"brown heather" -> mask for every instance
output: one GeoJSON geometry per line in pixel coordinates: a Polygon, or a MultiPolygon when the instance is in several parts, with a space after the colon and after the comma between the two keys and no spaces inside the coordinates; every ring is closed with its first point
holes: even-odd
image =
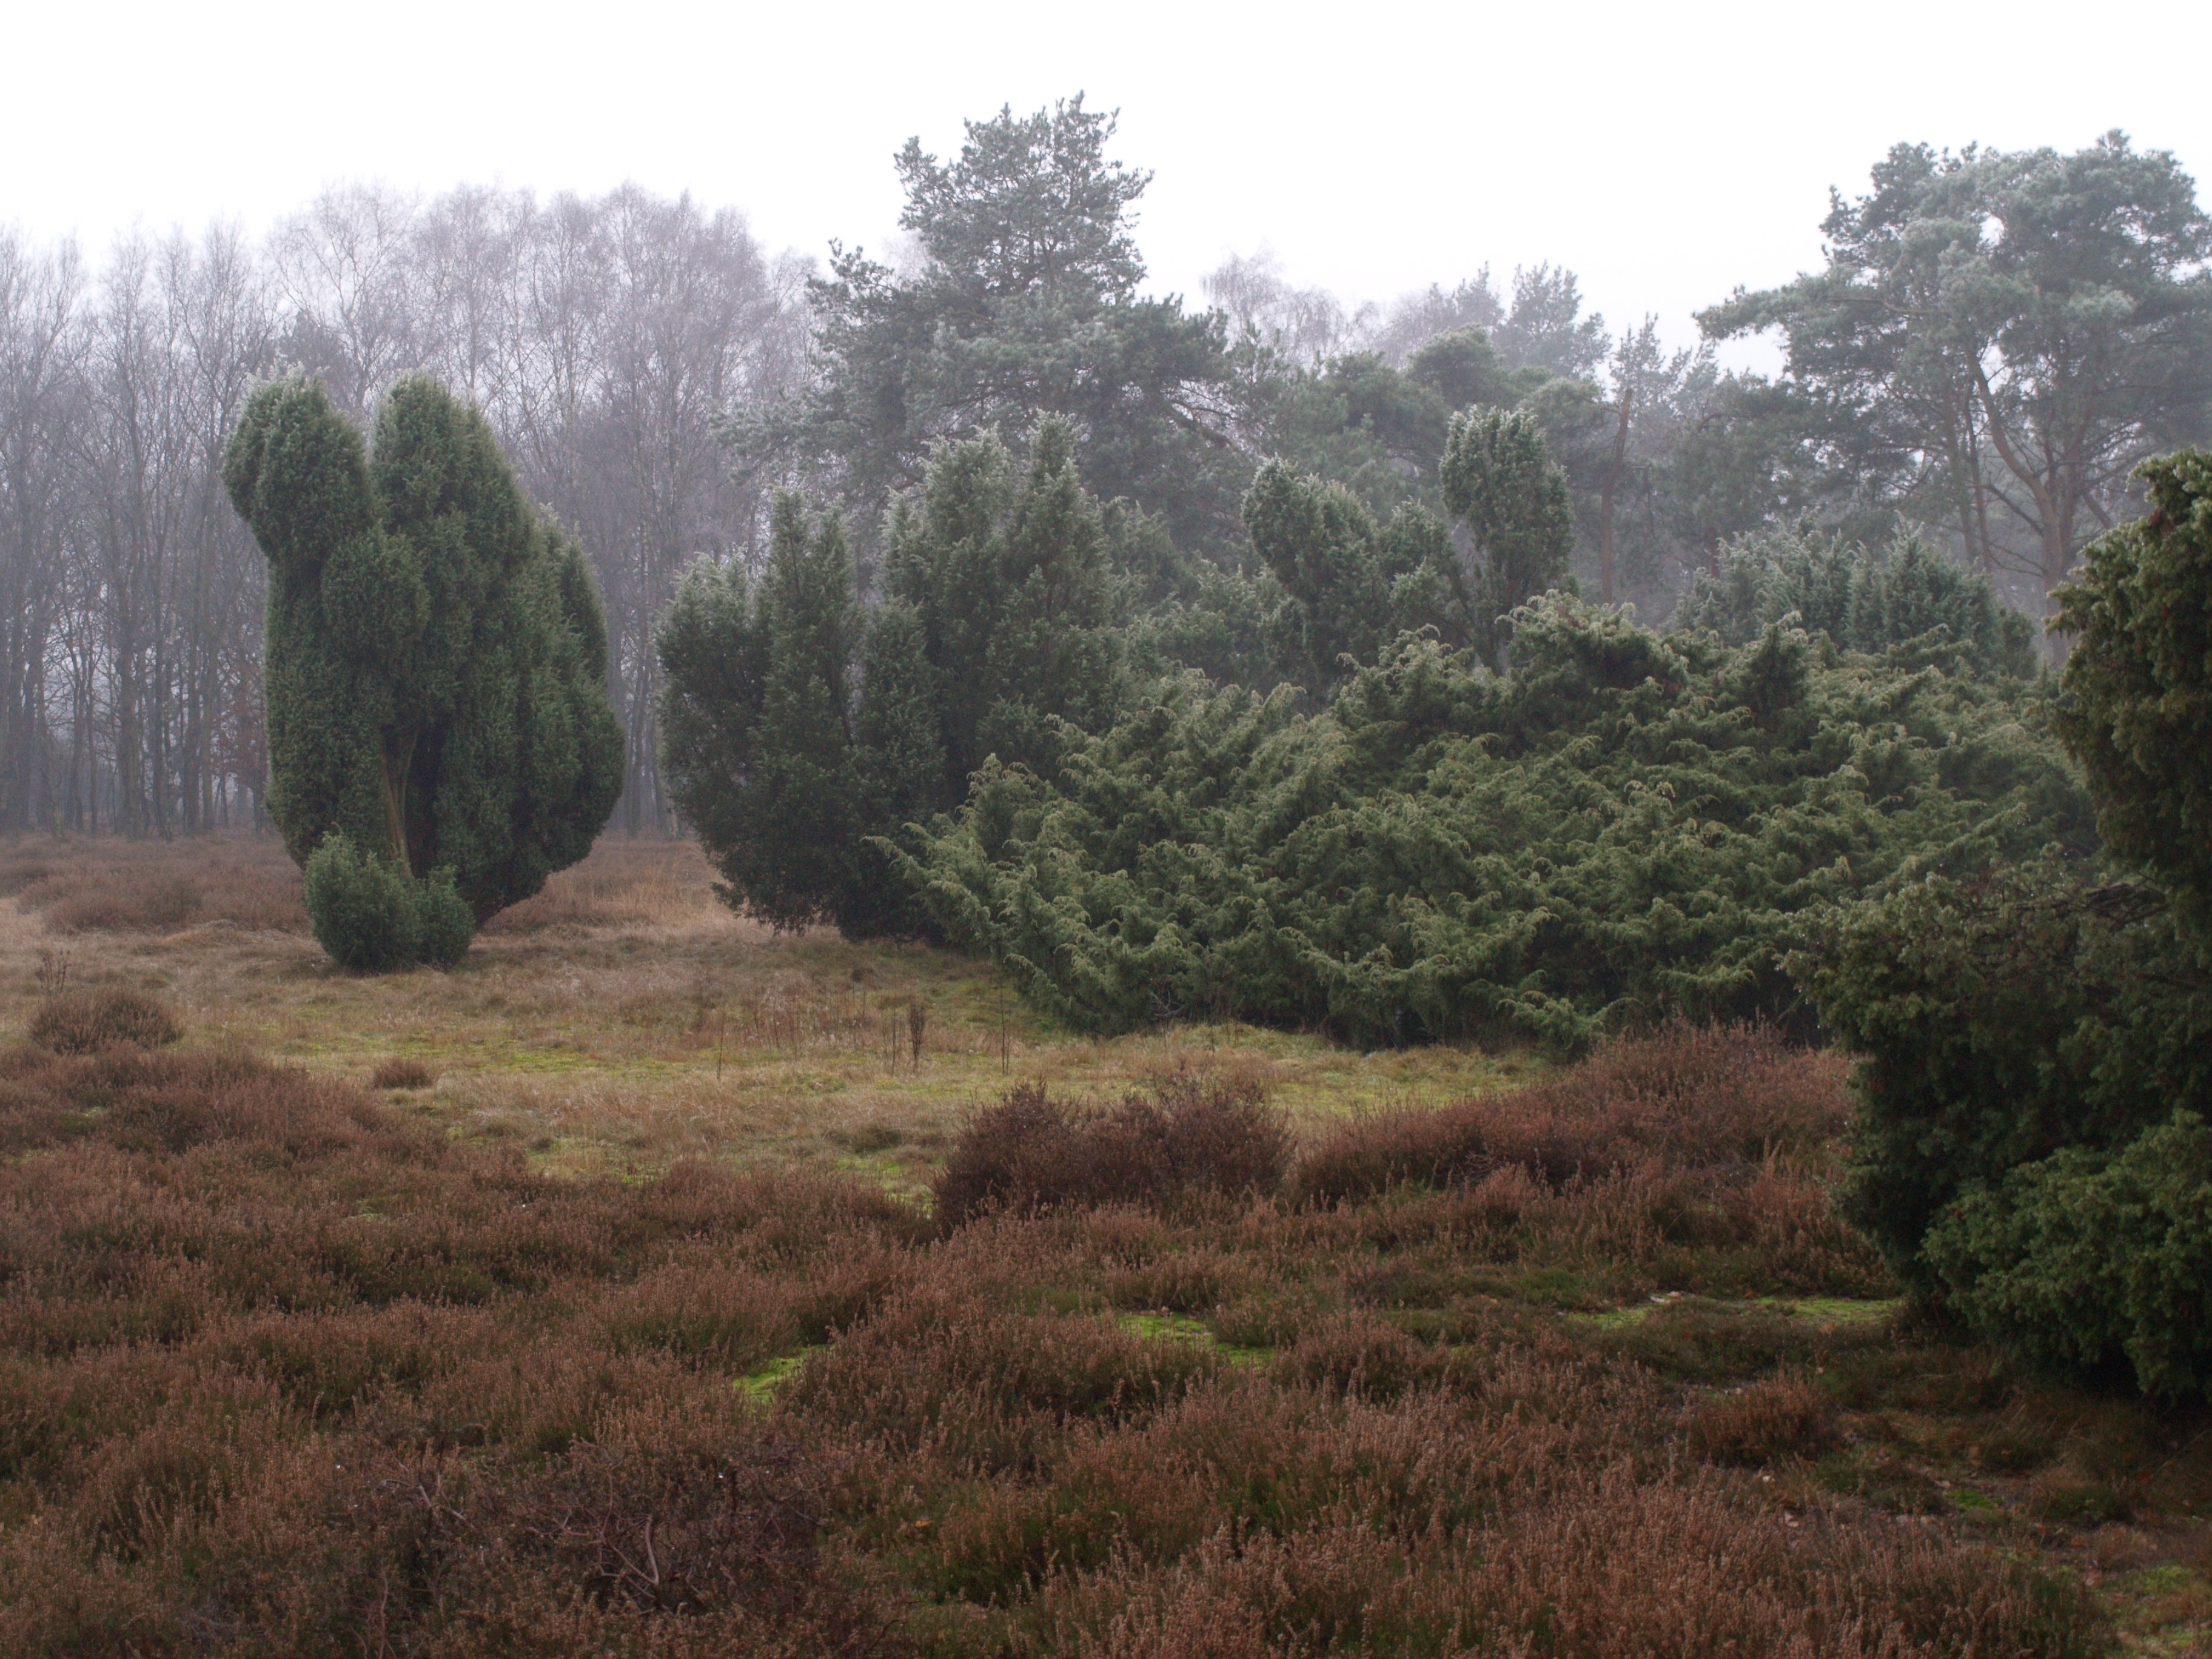
{"type": "Polygon", "coordinates": [[[1115,1104],[1068,1103],[1049,1097],[1043,1082],[1018,1085],[1003,1100],[976,1113],[961,1133],[933,1188],[935,1212],[949,1229],[996,1209],[1032,1214],[1063,1205],[1160,1204],[1206,1194],[1231,1198],[1272,1194],[1281,1184],[1292,1151],[1290,1130],[1281,1114],[1265,1106],[1261,1089],[1251,1082],[1185,1074],[1133,1091],[1115,1104]]]}
{"type": "Polygon", "coordinates": [[[1065,1110],[1031,1088],[971,1117],[929,1217],[862,1181],[681,1163],[647,1181],[554,1177],[380,1103],[350,1084],[233,1053],[0,1051],[0,1652],[49,1655],[1558,1655],[2006,1656],[2093,1651],[2099,1627],[2070,1593],[1958,1537],[1802,1479],[1832,1419],[1811,1372],[1866,1347],[1778,1316],[1740,1392],[1683,1391],[1676,1378],[1730,1361],[1694,1310],[1616,1329],[1554,1312],[1678,1289],[1729,1290],[1770,1254],[1776,1284],[1879,1289],[1865,1252],[1826,1219],[1813,1179],[1838,1105],[1833,1069],[1752,1036],[1669,1031],[1521,1097],[1441,1114],[1463,1150],[1411,1169],[1412,1120],[1370,1118],[1286,1172],[1285,1128],[1249,1086],[1169,1075],[1114,1104],[1065,1110]],[[1647,1091],[1607,1109],[1600,1085],[1625,1077],[1647,1091]],[[1777,1485],[1735,1465],[1802,1472],[1777,1485]]]}
{"type": "Polygon", "coordinates": [[[136,991],[73,992],[49,998],[38,1010],[28,1030],[31,1042],[59,1054],[82,1054],[116,1046],[155,1048],[175,1042],[182,1034],[172,1012],[156,999],[136,991]]]}
{"type": "Polygon", "coordinates": [[[377,1063],[371,1073],[371,1086],[379,1090],[413,1090],[432,1087],[437,1080],[437,1073],[426,1061],[410,1057],[393,1057],[377,1063]]]}
{"type": "Polygon", "coordinates": [[[1794,1048],[1770,1029],[1746,1025],[1679,1026],[1616,1042],[1579,1066],[1505,1098],[1473,1099],[1443,1109],[1378,1114],[1349,1125],[1320,1146],[1298,1171],[1302,1195],[1323,1201],[1366,1197],[1403,1182],[1472,1182],[1500,1168],[1517,1168],[1553,1188],[1660,1160],[1676,1166],[1734,1173],[1755,1168],[1777,1155],[1818,1161],[1839,1130],[1847,1109],[1839,1058],[1794,1048]]]}

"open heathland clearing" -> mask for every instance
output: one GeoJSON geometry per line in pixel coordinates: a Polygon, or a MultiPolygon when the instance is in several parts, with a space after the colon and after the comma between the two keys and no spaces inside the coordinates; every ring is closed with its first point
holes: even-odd
{"type": "Polygon", "coordinates": [[[290,866],[272,843],[17,843],[0,854],[0,1651],[60,1653],[1990,1654],[2203,1651],[2212,1621],[2212,1419],[2033,1373],[1919,1316],[1827,1200],[1849,1103],[1843,1062],[1744,1028],[1664,1028],[1565,1067],[1445,1045],[1359,1054],[1297,1035],[1197,1026],[1108,1041],[1066,1035],[1006,999],[985,969],[941,951],[771,933],[727,915],[689,847],[611,842],[489,927],[459,969],[356,979],[330,967],[307,934],[290,866]]]}

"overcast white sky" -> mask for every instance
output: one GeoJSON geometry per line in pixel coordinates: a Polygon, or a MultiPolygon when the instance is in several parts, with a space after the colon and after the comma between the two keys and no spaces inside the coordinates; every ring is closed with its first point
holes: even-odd
{"type": "Polygon", "coordinates": [[[1121,110],[1120,157],[1155,171],[1139,232],[1158,289],[1188,292],[1228,253],[1271,246],[1291,278],[1367,298],[1545,258],[1566,263],[1615,325],[1654,310],[1676,341],[1692,337],[1690,313],[1735,286],[1775,283],[1815,262],[1828,185],[1853,191],[1893,141],[2078,148],[2112,126],[2212,173],[2212,107],[2200,69],[2212,46],[2212,3],[2145,0],[2131,5],[1685,4],[1036,4],[467,3],[46,3],[13,6],[0,31],[9,67],[0,106],[0,217],[44,238],[73,232],[94,255],[134,219],[155,229],[232,216],[259,229],[329,180],[364,176],[432,191],[462,180],[598,191],[626,179],[742,210],[765,245],[818,252],[831,236],[880,246],[900,205],[889,156],[913,132],[941,155],[958,146],[961,119],[1085,90],[1092,106],[1121,110]]]}

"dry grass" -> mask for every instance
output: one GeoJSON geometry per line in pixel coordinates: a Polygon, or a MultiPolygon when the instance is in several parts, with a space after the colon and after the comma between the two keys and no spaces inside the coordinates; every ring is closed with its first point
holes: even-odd
{"type": "Polygon", "coordinates": [[[1356,1055],[1310,1037],[1232,1027],[1172,1030],[1096,1043],[1028,1015],[981,963],[918,946],[849,944],[826,932],[781,936],[730,913],[715,897],[706,863],[691,844],[608,840],[532,902],[494,920],[458,969],[356,977],[334,972],[305,932],[251,928],[213,912],[167,933],[133,927],[59,933],[27,892],[80,891],[122,863],[179,874],[215,858],[297,891],[290,865],[274,840],[142,847],[25,841],[0,858],[27,890],[0,908],[0,1030],[22,1032],[54,987],[152,991],[183,1011],[196,1046],[240,1045],[327,1073],[365,1081],[387,1060],[417,1060],[438,1074],[437,1091],[415,1105],[453,1131],[516,1148],[544,1168],[651,1172],[682,1158],[731,1157],[860,1170],[903,1191],[923,1190],[967,1111],[1019,1079],[1042,1081],[1057,1095],[1114,1096],[1196,1070],[1264,1089],[1303,1134],[1349,1110],[1432,1103],[1493,1087],[1534,1069],[1526,1058],[1448,1048],[1356,1055]],[[913,1052],[913,1009],[922,1010],[922,1052],[913,1052]]]}
{"type": "Polygon", "coordinates": [[[495,934],[528,934],[558,929],[588,929],[611,927],[679,927],[717,908],[713,872],[694,842],[624,842],[608,837],[582,865],[554,874],[538,894],[490,919],[484,931],[495,934]]]}
{"type": "Polygon", "coordinates": [[[33,838],[12,844],[0,859],[0,895],[13,895],[21,910],[40,915],[49,933],[65,935],[111,932],[166,934],[197,926],[306,933],[299,874],[274,838],[227,836],[167,842],[78,841],[33,838]]]}

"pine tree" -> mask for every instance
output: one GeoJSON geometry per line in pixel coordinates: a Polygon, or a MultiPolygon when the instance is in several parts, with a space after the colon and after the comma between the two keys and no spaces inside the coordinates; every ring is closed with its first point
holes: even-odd
{"type": "Polygon", "coordinates": [[[2106,534],[2088,549],[2078,581],[2057,592],[2057,626],[2080,636],[2063,671],[2060,729],[2098,799],[2099,825],[2112,853],[2163,886],[2208,949],[2212,949],[2212,453],[2193,449],[2145,464],[2138,471],[2151,496],[2152,512],[2106,534]]]}
{"type": "Polygon", "coordinates": [[[580,548],[526,503],[483,416],[425,375],[395,385],[379,414],[373,456],[314,380],[292,377],[264,384],[252,398],[225,456],[225,486],[270,563],[266,681],[272,813],[295,860],[303,864],[334,830],[366,854],[395,860],[418,881],[444,869],[477,921],[538,891],[549,874],[583,857],[611,809],[622,777],[621,729],[606,700],[607,643],[603,615],[580,548]]]}
{"type": "Polygon", "coordinates": [[[1564,474],[1549,459],[1541,430],[1528,415],[1484,408],[1455,416],[1441,469],[1445,504],[1454,518],[1465,522],[1480,560],[1472,586],[1475,641],[1493,662],[1502,662],[1511,611],[1563,581],[1574,546],[1574,521],[1571,495],[1564,474]]]}

